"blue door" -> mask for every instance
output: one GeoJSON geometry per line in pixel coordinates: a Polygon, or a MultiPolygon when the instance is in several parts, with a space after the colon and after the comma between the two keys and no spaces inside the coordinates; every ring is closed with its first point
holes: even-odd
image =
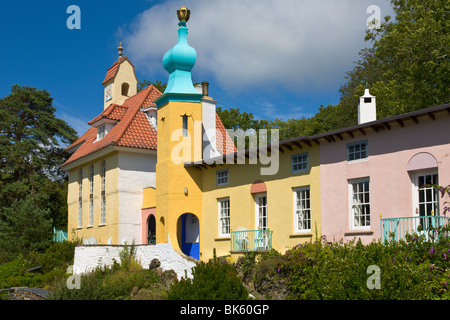
{"type": "Polygon", "coordinates": [[[187,255],[195,259],[199,259],[199,223],[198,219],[194,214],[186,213],[181,216],[182,230],[182,252],[187,255]]]}

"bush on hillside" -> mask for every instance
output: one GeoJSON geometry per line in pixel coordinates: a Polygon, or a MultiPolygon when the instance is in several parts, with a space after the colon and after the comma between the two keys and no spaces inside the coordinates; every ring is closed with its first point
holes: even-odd
{"type": "Polygon", "coordinates": [[[242,300],[248,298],[248,292],[238,277],[236,270],[233,266],[225,262],[220,262],[215,256],[214,251],[214,258],[206,262],[200,262],[193,268],[192,272],[193,278],[189,278],[185,277],[180,280],[175,282],[170,288],[168,299],[173,300],[242,300]]]}

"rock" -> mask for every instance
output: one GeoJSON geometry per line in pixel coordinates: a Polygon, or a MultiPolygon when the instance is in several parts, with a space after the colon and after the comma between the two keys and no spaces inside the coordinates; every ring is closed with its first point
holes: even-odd
{"type": "Polygon", "coordinates": [[[152,260],[149,265],[149,269],[154,269],[159,268],[161,264],[159,260],[155,258],[155,259],[152,260]]]}
{"type": "Polygon", "coordinates": [[[177,280],[177,275],[174,270],[170,269],[170,270],[163,271],[160,276],[161,283],[162,282],[165,286],[166,288],[170,288],[171,284],[177,280]]]}

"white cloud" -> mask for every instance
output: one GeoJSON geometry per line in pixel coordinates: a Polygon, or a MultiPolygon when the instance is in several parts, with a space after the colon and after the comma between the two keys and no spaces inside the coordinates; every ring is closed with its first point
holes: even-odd
{"type": "MultiPolygon", "coordinates": [[[[303,88],[314,90],[342,82],[345,72],[351,70],[359,52],[365,44],[363,40],[366,27],[366,21],[369,16],[366,12],[368,6],[375,4],[380,6],[382,16],[392,13],[387,1],[376,0],[201,0],[186,0],[183,4],[191,10],[191,18],[188,23],[189,30],[188,43],[197,50],[197,61],[193,71],[194,78],[201,79],[213,78],[223,88],[237,90],[253,87],[282,86],[288,90],[297,91],[303,88]]],[[[135,64],[146,70],[149,77],[160,79],[167,74],[162,66],[162,57],[177,41],[177,22],[176,11],[181,5],[179,1],[170,0],[156,5],[143,12],[133,21],[119,30],[127,53],[135,64]]]]}

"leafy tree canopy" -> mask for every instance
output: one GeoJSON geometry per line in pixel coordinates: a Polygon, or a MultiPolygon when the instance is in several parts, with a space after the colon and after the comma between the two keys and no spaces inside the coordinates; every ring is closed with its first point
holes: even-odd
{"type": "Polygon", "coordinates": [[[63,146],[72,143],[77,138],[76,131],[65,122],[54,115],[56,110],[52,105],[52,99],[47,91],[25,86],[14,85],[11,90],[11,94],[0,99],[0,243],[14,251],[40,248],[51,236],[52,221],[57,228],[66,225],[67,218],[66,203],[66,179],[68,175],[58,168],[67,158],[63,146]]]}
{"type": "MultiPolygon", "coordinates": [[[[231,129],[279,129],[279,139],[283,140],[304,135],[313,135],[357,124],[358,100],[368,84],[371,94],[377,96],[377,119],[383,118],[450,102],[449,85],[449,53],[450,43],[448,11],[448,1],[438,0],[391,0],[396,19],[386,16],[379,29],[368,29],[364,39],[372,45],[359,51],[359,59],[352,70],[346,73],[346,81],[340,88],[340,102],[336,105],[320,106],[317,113],[312,118],[261,120],[256,120],[252,113],[241,112],[239,108],[226,108],[218,107],[217,111],[225,127],[231,129]]],[[[161,85],[165,90],[165,85],[158,81],[156,85],[161,85]]],[[[152,84],[149,81],[143,83],[152,84]]]]}

